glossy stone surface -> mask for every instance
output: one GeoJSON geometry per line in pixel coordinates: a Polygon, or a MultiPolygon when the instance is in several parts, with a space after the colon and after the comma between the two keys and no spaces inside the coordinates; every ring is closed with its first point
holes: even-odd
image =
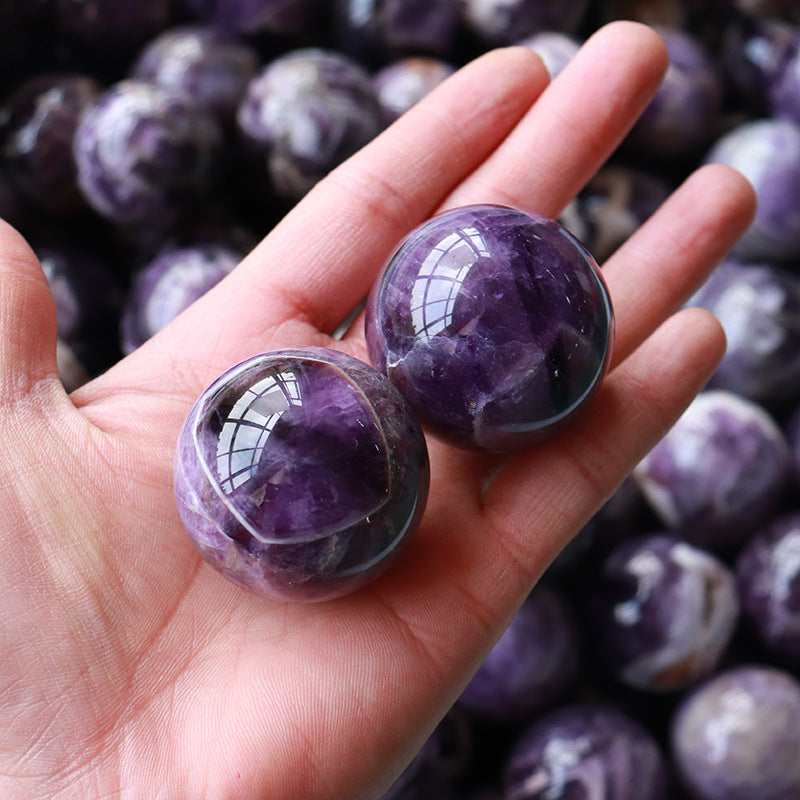
{"type": "Polygon", "coordinates": [[[675,714],[670,728],[673,760],[684,782],[697,800],[796,800],[800,795],[800,684],[788,673],[761,665],[747,665],[722,672],[690,694],[675,714]]]}
{"type": "Polygon", "coordinates": [[[666,526],[691,543],[721,551],[731,551],[767,519],[776,513],[790,480],[791,466],[789,448],[784,435],[773,418],[760,405],[725,390],[707,390],[699,394],[676,423],[635,468],[632,474],[652,508],[666,526]]]}
{"type": "Polygon", "coordinates": [[[720,559],[673,536],[654,534],[626,540],[616,547],[603,562],[587,605],[595,653],[615,677],[626,685],[645,691],[671,691],[684,689],[709,675],[717,666],[734,633],[739,616],[739,603],[735,578],[730,569],[720,559]]]}
{"type": "Polygon", "coordinates": [[[165,250],[145,265],[135,277],[133,284],[126,298],[121,319],[121,337],[123,353],[130,353],[163,328],[192,303],[207,292],[235,268],[245,254],[223,245],[202,244],[165,250]]]}
{"type": "Polygon", "coordinates": [[[357,62],[339,52],[318,48],[304,48],[290,51],[267,64],[249,83],[237,113],[237,123],[245,145],[251,153],[254,168],[266,162],[269,181],[278,195],[298,200],[330,171],[377,135],[384,126],[381,108],[370,76],[357,62]]]}
{"type": "Polygon", "coordinates": [[[319,347],[276,351],[257,356],[231,369],[206,390],[191,412],[180,435],[175,462],[175,494],[186,530],[204,558],[230,580],[256,593],[278,599],[310,601],[328,599],[354,590],[383,572],[418,525],[427,499],[429,472],[426,447],[420,428],[400,394],[382,374],[352,357],[319,347]]]}
{"type": "Polygon", "coordinates": [[[571,800],[575,798],[596,798],[600,800],[663,800],[666,796],[666,775],[663,755],[651,734],[635,721],[613,708],[603,705],[575,704],[553,711],[540,718],[522,734],[512,750],[506,767],[504,800],[571,800]]]}
{"type": "Polygon", "coordinates": [[[183,95],[139,80],[129,79],[113,84],[86,110],[76,130],[73,145],[80,187],[89,203],[101,216],[118,225],[164,229],[185,215],[211,188],[219,162],[222,134],[215,118],[183,95]]]}
{"type": "Polygon", "coordinates": [[[452,209],[422,224],[399,244],[373,287],[367,304],[366,333],[371,362],[399,387],[430,431],[460,447],[500,452],[522,448],[552,432],[582,406],[598,386],[608,367],[613,335],[613,315],[605,284],[592,257],[573,236],[553,220],[500,206],[480,205],[452,209]]]}
{"type": "Polygon", "coordinates": [[[562,593],[551,585],[538,583],[460,696],[457,705],[479,718],[503,722],[525,720],[562,700],[578,679],[581,638],[573,611],[562,593]]]}
{"type": "Polygon", "coordinates": [[[782,659],[790,666],[800,669],[800,510],[780,517],[756,532],[745,545],[737,558],[736,571],[744,615],[749,623],[755,636],[762,642],[769,653],[782,659]]]}

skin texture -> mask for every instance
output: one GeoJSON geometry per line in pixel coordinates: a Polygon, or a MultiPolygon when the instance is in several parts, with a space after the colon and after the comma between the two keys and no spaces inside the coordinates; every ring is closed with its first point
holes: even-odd
{"type": "Polygon", "coordinates": [[[363,591],[312,607],[267,601],[238,589],[201,562],[180,524],[171,486],[172,457],[181,424],[198,395],[225,369],[245,357],[277,347],[331,344],[365,359],[362,319],[336,344],[328,336],[367,292],[384,259],[401,236],[438,209],[474,202],[507,203],[553,216],[570,200],[613,150],[655,90],[668,62],[662,41],[646,27],[620,22],[598,32],[549,88],[542,61],[525,47],[493,52],[465,68],[317,186],[224,281],[112,370],[67,397],[56,377],[56,316],[47,283],[29,247],[7,226],[0,228],[0,398],[2,543],[0,633],[0,796],[7,799],[106,798],[180,800],[373,798],[390,784],[462,689],[547,565],[685,408],[720,360],[724,344],[719,324],[699,308],[674,314],[747,225],[753,214],[753,193],[742,177],[723,165],[707,166],[692,177],[604,266],[618,321],[613,369],[585,414],[547,444],[508,458],[468,454],[431,441],[432,493],[420,530],[392,569],[363,591]]]}

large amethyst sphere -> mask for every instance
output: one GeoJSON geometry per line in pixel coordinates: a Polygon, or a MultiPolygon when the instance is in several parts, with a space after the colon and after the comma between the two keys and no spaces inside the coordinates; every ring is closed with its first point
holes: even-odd
{"type": "Polygon", "coordinates": [[[771,415],[759,405],[729,391],[707,390],[698,395],[671,429],[634,469],[633,475],[648,502],[664,524],[682,538],[698,546],[730,552],[767,519],[778,512],[791,476],[791,458],[785,435],[771,415]]]}
{"type": "Polygon", "coordinates": [[[774,520],[751,537],[738,556],[736,570],[743,612],[755,635],[770,653],[781,658],[790,666],[800,669],[800,510],[774,520]]]}
{"type": "Polygon", "coordinates": [[[787,672],[759,665],[744,665],[721,673],[691,693],[683,702],[672,720],[671,735],[673,761],[683,781],[696,800],[796,800],[800,795],[800,684],[787,672]]]}
{"type": "Polygon", "coordinates": [[[371,362],[390,377],[409,400],[425,426],[445,440],[463,448],[499,452],[517,450],[541,438],[574,414],[595,391],[608,368],[613,334],[613,316],[609,296],[594,259],[579,242],[558,223],[546,217],[496,205],[472,205],[441,213],[412,231],[393,252],[372,290],[367,304],[366,333],[371,362]]]}
{"type": "Polygon", "coordinates": [[[580,703],[563,707],[540,718],[523,733],[512,749],[505,771],[505,800],[571,800],[575,798],[596,798],[600,800],[662,800],[666,795],[666,773],[663,756],[654,738],[637,722],[610,706],[580,703]]]}
{"type": "Polygon", "coordinates": [[[383,375],[353,357],[322,348],[279,350],[252,358],[227,371],[203,393],[188,417],[178,441],[174,470],[175,490],[180,515],[193,542],[204,558],[230,580],[256,593],[276,599],[313,601],[337,597],[360,587],[384,571],[417,526],[427,499],[429,472],[426,446],[421,430],[403,398],[383,375]]]}
{"type": "Polygon", "coordinates": [[[726,564],[712,554],[669,535],[655,534],[631,538],[622,542],[607,556],[597,577],[588,607],[596,653],[614,677],[630,687],[646,691],[680,691],[713,673],[733,635],[739,618],[739,603],[735,578],[726,564]]]}
{"type": "Polygon", "coordinates": [[[112,85],[86,109],[76,130],[73,143],[79,186],[90,204],[101,216],[116,224],[131,227],[164,228],[184,216],[210,189],[217,170],[222,142],[221,129],[212,116],[184,95],[139,80],[127,79],[112,85]]]}

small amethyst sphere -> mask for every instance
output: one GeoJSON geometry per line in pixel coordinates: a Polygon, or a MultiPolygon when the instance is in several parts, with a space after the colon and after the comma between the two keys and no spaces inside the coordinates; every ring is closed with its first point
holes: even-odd
{"type": "Polygon", "coordinates": [[[590,596],[587,613],[596,655],[614,677],[627,686],[650,692],[681,691],[708,676],[716,669],[735,631],[740,611],[735,577],[729,567],[713,554],[667,534],[650,534],[626,539],[614,548],[603,563],[590,596]]]}
{"type": "Polygon", "coordinates": [[[789,672],[758,664],[745,664],[721,672],[689,694],[681,703],[670,722],[672,761],[682,782],[695,800],[796,800],[800,795],[800,684],[789,672]]]}
{"type": "Polygon", "coordinates": [[[365,584],[385,570],[418,525],[427,499],[429,476],[427,451],[422,431],[401,395],[383,375],[353,357],[320,347],[269,352],[249,359],[227,371],[204,392],[189,415],[179,438],[174,467],[175,493],[180,514],[191,539],[206,560],[234,583],[264,596],[282,600],[316,601],[341,596],[365,584]]]}
{"type": "Polygon", "coordinates": [[[613,315],[609,295],[594,259],[570,232],[547,217],[496,205],[471,205],[439,214],[412,231],[393,252],[372,290],[367,304],[366,333],[370,359],[404,393],[425,427],[446,441],[467,449],[501,452],[516,451],[543,437],[579,409],[594,392],[608,368],[613,336],[613,315]]]}
{"type": "Polygon", "coordinates": [[[504,771],[504,800],[568,800],[590,798],[606,800],[665,800],[667,779],[664,757],[655,739],[641,724],[609,705],[582,702],[564,706],[540,717],[525,730],[513,746],[504,771]]]}

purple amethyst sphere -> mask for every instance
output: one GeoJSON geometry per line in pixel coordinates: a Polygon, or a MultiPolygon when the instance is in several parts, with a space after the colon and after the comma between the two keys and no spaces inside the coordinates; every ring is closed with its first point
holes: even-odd
{"type": "Polygon", "coordinates": [[[562,592],[551,585],[539,583],[529,595],[503,634],[459,697],[458,706],[481,719],[508,722],[529,719],[564,698],[577,682],[579,672],[581,635],[573,611],[562,592]]]}
{"type": "Polygon", "coordinates": [[[605,560],[597,577],[588,610],[596,653],[613,675],[624,684],[644,691],[664,691],[681,690],[710,675],[717,666],[735,631],[739,616],[739,604],[735,578],[727,565],[714,555],[669,535],[655,534],[627,539],[618,545],[605,560]]]}
{"type": "Polygon", "coordinates": [[[200,244],[161,251],[136,274],[124,304],[120,321],[121,342],[123,353],[129,354],[167,325],[191,304],[209,291],[237,266],[244,254],[222,244],[200,244]]]}
{"type": "Polygon", "coordinates": [[[0,154],[17,189],[39,209],[58,214],[76,211],[84,208],[84,202],[76,181],[76,170],[72,152],[72,141],[81,113],[94,100],[100,89],[96,81],[87,75],[75,73],[47,73],[24,80],[0,108],[0,123],[2,142],[0,154]]]}
{"type": "Polygon", "coordinates": [[[691,693],[682,703],[671,721],[671,738],[673,761],[682,780],[696,800],[796,800],[800,795],[800,685],[788,672],[760,665],[743,665],[721,673],[691,693]]]}
{"type": "Polygon", "coordinates": [[[667,780],[663,755],[653,737],[638,723],[610,706],[579,703],[563,707],[540,718],[523,733],[513,748],[505,770],[505,800],[571,800],[579,798],[596,798],[604,800],[664,800],[667,780]]]}
{"type": "Polygon", "coordinates": [[[750,120],[734,127],[715,141],[706,157],[706,162],[727,164],[741,172],[754,187],[758,202],[754,220],[732,250],[734,257],[748,261],[790,261],[800,256],[800,213],[796,199],[800,194],[800,125],[784,119],[767,118],[750,120]]]}
{"type": "Polygon", "coordinates": [[[226,372],[204,392],[189,415],[180,436],[175,459],[174,477],[177,505],[189,536],[205,559],[230,580],[261,595],[277,599],[313,601],[337,597],[358,588],[382,573],[416,528],[427,500],[429,472],[426,444],[416,420],[400,394],[382,374],[355,358],[322,347],[276,351],[253,357],[226,372]]]}
{"type": "Polygon", "coordinates": [[[790,451],[784,434],[771,415],[758,405],[728,390],[707,390],[698,395],[671,429],[634,469],[633,475],[648,502],[665,526],[684,539],[699,546],[727,551],[734,549],[764,521],[778,512],[791,478],[790,451]]]}
{"type": "Polygon", "coordinates": [[[259,63],[258,51],[246,41],[222,29],[199,25],[186,25],[165,30],[144,48],[131,68],[130,77],[151,82],[168,90],[184,93],[200,106],[211,112],[223,124],[232,123],[248,83],[256,73],[259,63]]]}
{"type": "Polygon", "coordinates": [[[222,143],[222,132],[214,117],[182,94],[134,79],[127,79],[111,85],[85,111],[75,132],[73,144],[79,187],[92,207],[104,218],[116,224],[133,227],[164,228],[187,214],[211,188],[218,169],[222,143]]]}
{"type": "Polygon", "coordinates": [[[613,316],[609,295],[594,259],[579,242],[558,223],[546,217],[496,205],[472,205],[441,213],[415,229],[396,248],[372,289],[367,305],[366,334],[370,358],[375,366],[388,375],[408,399],[424,425],[440,437],[462,448],[499,452],[515,451],[543,437],[579,409],[595,390],[608,368],[613,334],[613,316]]]}
{"type": "Polygon", "coordinates": [[[800,312],[800,275],[788,267],[770,263],[744,264],[728,259],[720,264],[688,303],[705,308],[716,316],[725,330],[727,345],[725,356],[709,381],[710,387],[730,390],[776,412],[790,408],[800,401],[800,327],[797,323],[800,312]]]}
{"type": "Polygon", "coordinates": [[[737,558],[736,571],[743,611],[755,634],[770,654],[780,657],[790,666],[800,668],[800,510],[778,518],[751,537],[737,558]]]}
{"type": "Polygon", "coordinates": [[[288,51],[267,64],[250,80],[237,112],[236,120],[244,149],[250,154],[255,174],[266,165],[269,181],[277,194],[297,201],[329,172],[374,138],[384,127],[383,113],[370,75],[357,61],[341,53],[316,47],[307,47],[288,51]]]}

